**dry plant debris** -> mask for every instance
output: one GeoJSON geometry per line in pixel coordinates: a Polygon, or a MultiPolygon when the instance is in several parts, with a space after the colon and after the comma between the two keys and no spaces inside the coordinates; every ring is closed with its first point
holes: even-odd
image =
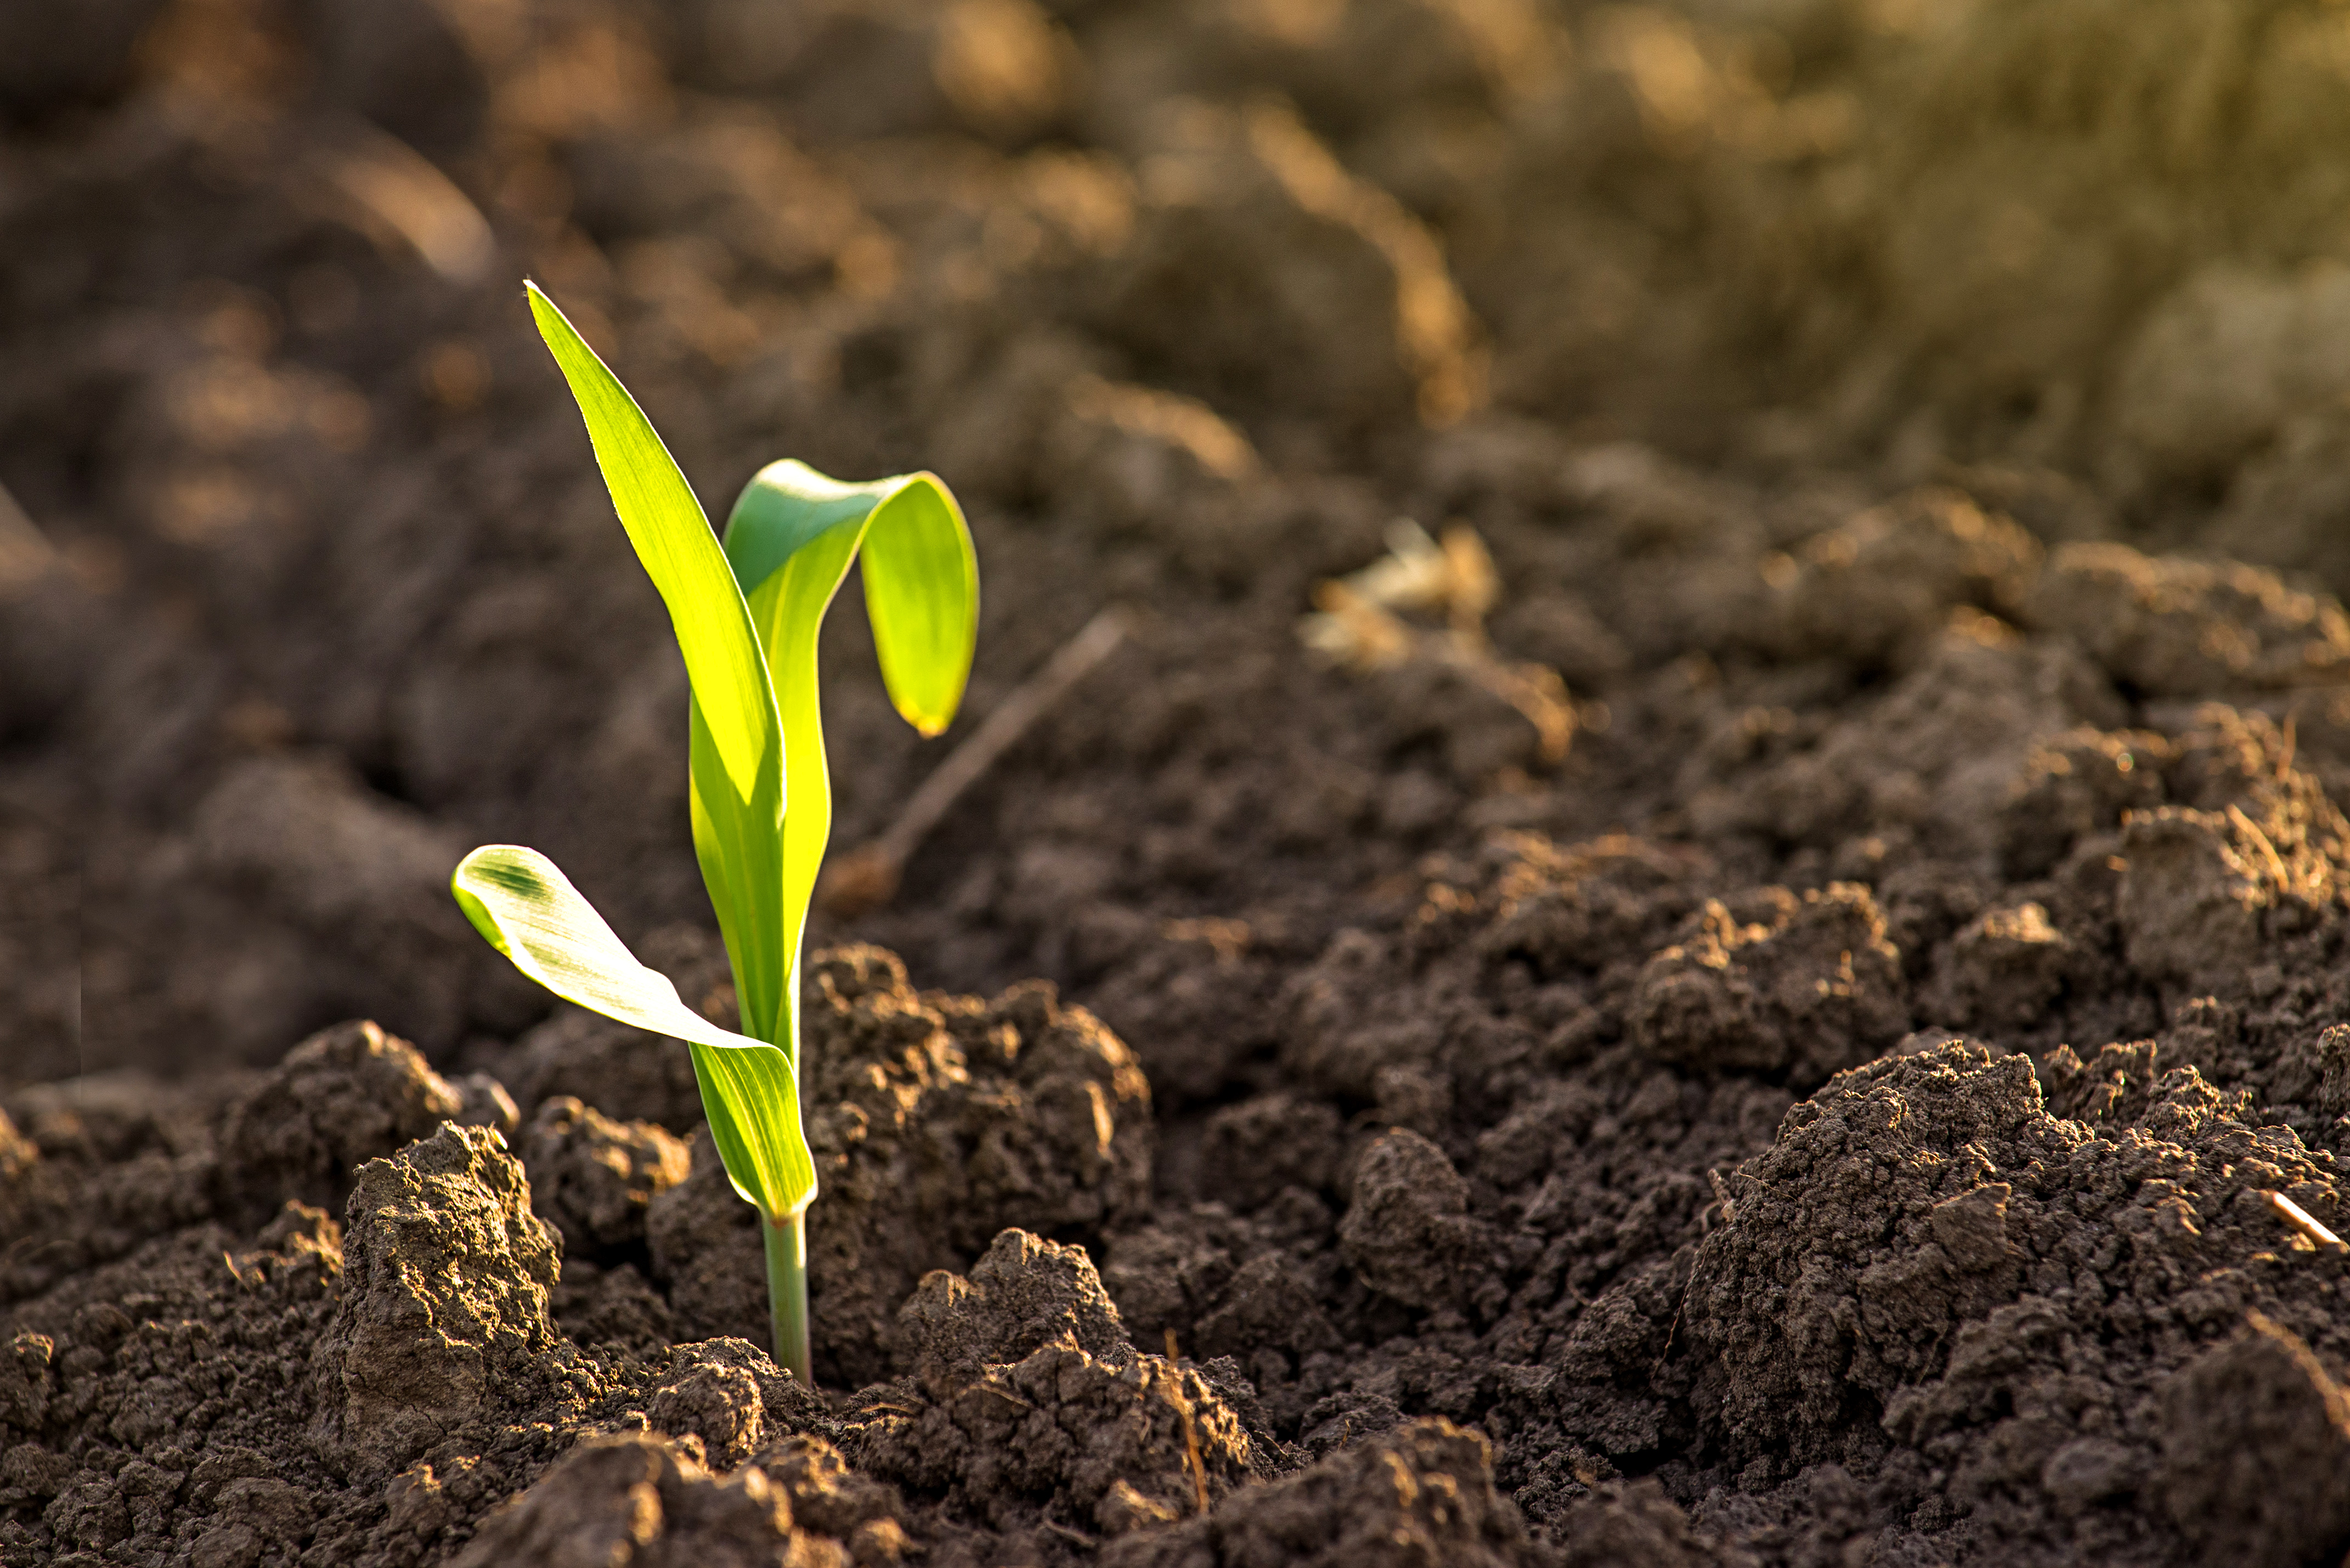
{"type": "Polygon", "coordinates": [[[852,918],[888,904],[896,895],[906,864],[921,841],[953,805],[954,802],[1034,725],[1119,645],[1128,633],[1130,617],[1113,606],[1097,613],[1038,670],[993,709],[979,727],[922,783],[883,835],[836,858],[818,878],[817,905],[839,918],[852,918]]]}
{"type": "Polygon", "coordinates": [[[1360,674],[1392,669],[1414,659],[1427,659],[1457,669],[1519,711],[1537,732],[1541,759],[1554,763],[1565,758],[1576,729],[1576,711],[1564,680],[1556,670],[1535,663],[1508,661],[1493,650],[1484,623],[1499,595],[1492,556],[1474,530],[1455,523],[1438,540],[1414,520],[1399,519],[1388,528],[1388,554],[1347,577],[1324,580],[1314,590],[1315,611],[1300,620],[1297,635],[1309,650],[1360,674]],[[1396,611],[1439,612],[1446,623],[1441,628],[1415,625],[1396,611]]]}

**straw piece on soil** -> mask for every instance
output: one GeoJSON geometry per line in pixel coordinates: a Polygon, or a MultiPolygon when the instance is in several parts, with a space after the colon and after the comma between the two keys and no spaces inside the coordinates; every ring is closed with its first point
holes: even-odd
{"type": "Polygon", "coordinates": [[[2319,1250],[2338,1252],[2350,1251],[2350,1248],[2329,1229],[2281,1192],[2272,1191],[2266,1195],[2284,1221],[2319,1250]]]}
{"type": "Polygon", "coordinates": [[[1025,733],[1027,730],[1118,646],[1129,630],[1128,612],[1115,606],[1101,610],[1047,660],[1044,667],[1006,698],[916,791],[893,824],[879,836],[839,857],[823,872],[816,896],[819,906],[833,915],[848,919],[880,907],[894,897],[910,854],[965,791],[1025,733]]]}
{"type": "MultiPolygon", "coordinates": [[[[1204,1467],[1200,1451],[1191,1402],[1181,1396],[1179,1369],[1176,1396],[1184,1432],[1187,1468],[1194,1484],[1198,1514],[1204,1515],[1210,1511],[1210,1500],[1204,1467]]],[[[1179,1362],[1179,1344],[1175,1329],[1170,1326],[1165,1330],[1166,1358],[1171,1366],[1179,1362]]]]}
{"type": "Polygon", "coordinates": [[[33,580],[49,565],[56,553],[48,539],[5,487],[0,485],[0,589],[33,580]]]}

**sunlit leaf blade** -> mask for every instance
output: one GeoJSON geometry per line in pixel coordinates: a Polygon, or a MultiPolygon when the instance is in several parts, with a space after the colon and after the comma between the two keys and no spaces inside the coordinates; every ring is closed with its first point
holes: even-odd
{"type": "Polygon", "coordinates": [[[816,1176],[801,1125],[793,1065],[778,1047],[722,1028],[684,1006],[669,979],[641,964],[550,859],[525,846],[495,845],[479,847],[460,862],[451,888],[473,926],[526,975],[562,998],[625,1023],[691,1044],[715,1143],[738,1193],[771,1216],[801,1212],[816,1194],[816,1176]]]}
{"type": "Polygon", "coordinates": [[[884,680],[899,713],[923,735],[937,735],[952,721],[967,682],[976,642],[979,577],[972,539],[960,509],[943,484],[928,473],[910,475],[878,508],[868,525],[863,557],[863,581],[884,680]]]}
{"type": "Polygon", "coordinates": [[[837,481],[795,460],[781,460],[766,465],[744,486],[730,514],[723,543],[725,553],[746,597],[804,545],[841,524],[861,524],[888,494],[905,482],[902,477],[859,483],[837,481]]]}
{"type": "Polygon", "coordinates": [[[750,1043],[685,1008],[669,979],[642,965],[549,858],[523,846],[492,845],[475,849],[460,863],[452,877],[452,890],[474,928],[527,976],[563,998],[624,1023],[674,1038],[722,1046],[750,1043]]]}
{"type": "Polygon", "coordinates": [[[743,1029],[752,1036],[782,1045],[794,1062],[797,1061],[788,942],[793,929],[783,906],[782,810],[785,786],[780,774],[763,773],[758,793],[748,800],[735,794],[723,766],[698,696],[689,702],[689,771],[690,818],[695,852],[735,977],[743,1029]]]}
{"type": "MultiPolygon", "coordinates": [[[[827,531],[855,524],[864,552],[866,597],[885,683],[900,714],[924,735],[938,734],[952,720],[967,681],[977,630],[978,582],[975,555],[965,520],[945,484],[926,472],[858,483],[836,482],[794,459],[767,465],[745,488],[730,516],[723,546],[746,597],[755,597],[760,587],[797,552],[827,531]]],[[[776,639],[801,623],[779,623],[753,608],[781,701],[785,663],[776,639]]],[[[809,614],[818,623],[831,596],[828,589],[820,599],[796,592],[790,597],[792,615],[809,614]]]]}
{"type": "Polygon", "coordinates": [[[774,628],[775,645],[770,656],[776,698],[789,732],[811,738],[786,754],[786,808],[783,825],[780,895],[787,946],[795,966],[815,881],[829,838],[833,807],[826,749],[823,745],[817,666],[817,635],[827,606],[835,595],[855,556],[860,527],[837,525],[809,541],[762,583],[751,597],[754,617],[763,628],[774,628]]]}
{"type": "Polygon", "coordinates": [[[689,484],[633,398],[541,290],[530,284],[526,293],[535,319],[577,401],[618,514],[644,567],[666,603],[695,695],[704,711],[713,744],[736,793],[746,798],[756,794],[757,775],[781,744],[767,683],[761,678],[759,649],[733,575],[689,484]]]}
{"type": "Polygon", "coordinates": [[[795,1072],[779,1046],[750,1041],[724,1050],[692,1042],[689,1044],[713,1142],[737,1194],[772,1219],[805,1212],[817,1194],[817,1180],[802,1124],[795,1072]]]}
{"type": "Polygon", "coordinates": [[[833,806],[822,737],[817,656],[822,618],[862,546],[865,552],[867,596],[886,684],[901,713],[925,733],[935,733],[950,722],[966,684],[976,630],[976,563],[965,522],[942,483],[924,473],[859,483],[839,483],[794,460],[768,464],[745,488],[730,516],[723,545],[747,598],[767,663],[785,735],[807,737],[786,751],[781,893],[789,963],[795,967],[807,907],[829,835],[833,806]]]}
{"type": "Polygon", "coordinates": [[[577,399],[619,517],[646,570],[664,599],[686,664],[692,697],[690,756],[695,847],[735,975],[744,1029],[754,1037],[790,1044],[789,944],[782,903],[783,734],[757,635],[731,566],[684,478],[634,400],[547,297],[533,285],[527,293],[535,318],[577,399]]]}

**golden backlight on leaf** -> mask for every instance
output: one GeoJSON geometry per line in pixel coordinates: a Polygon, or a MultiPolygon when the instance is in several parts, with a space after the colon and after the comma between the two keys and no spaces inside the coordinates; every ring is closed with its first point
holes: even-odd
{"type": "Polygon", "coordinates": [[[817,640],[824,615],[862,549],[867,603],[883,679],[899,712],[923,735],[937,735],[952,721],[967,682],[977,628],[977,567],[967,524],[946,485],[928,472],[845,483],[789,460],[763,468],[738,498],[722,543],[644,412],[543,291],[530,286],[529,307],[578,405],[624,531],[668,610],[689,673],[688,765],[693,844],[733,971],[743,1033],[720,1029],[684,1006],[669,980],[644,967],[549,859],[522,846],[485,846],[465,857],[452,878],[455,898],[474,927],[526,975],[569,1002],[690,1045],[712,1137],[735,1189],[764,1218],[777,1358],[803,1381],[810,1376],[804,1216],[817,1186],[799,1110],[798,966],[808,906],[830,831],[831,805],[817,681],[817,640]]]}

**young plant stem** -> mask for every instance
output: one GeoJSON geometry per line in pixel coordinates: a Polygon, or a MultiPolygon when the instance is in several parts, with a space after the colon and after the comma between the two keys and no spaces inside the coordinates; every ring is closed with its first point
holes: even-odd
{"type": "Polygon", "coordinates": [[[804,1211],[785,1216],[760,1217],[767,1267],[775,1359],[801,1384],[813,1387],[807,1293],[806,1216],[804,1211]]]}

